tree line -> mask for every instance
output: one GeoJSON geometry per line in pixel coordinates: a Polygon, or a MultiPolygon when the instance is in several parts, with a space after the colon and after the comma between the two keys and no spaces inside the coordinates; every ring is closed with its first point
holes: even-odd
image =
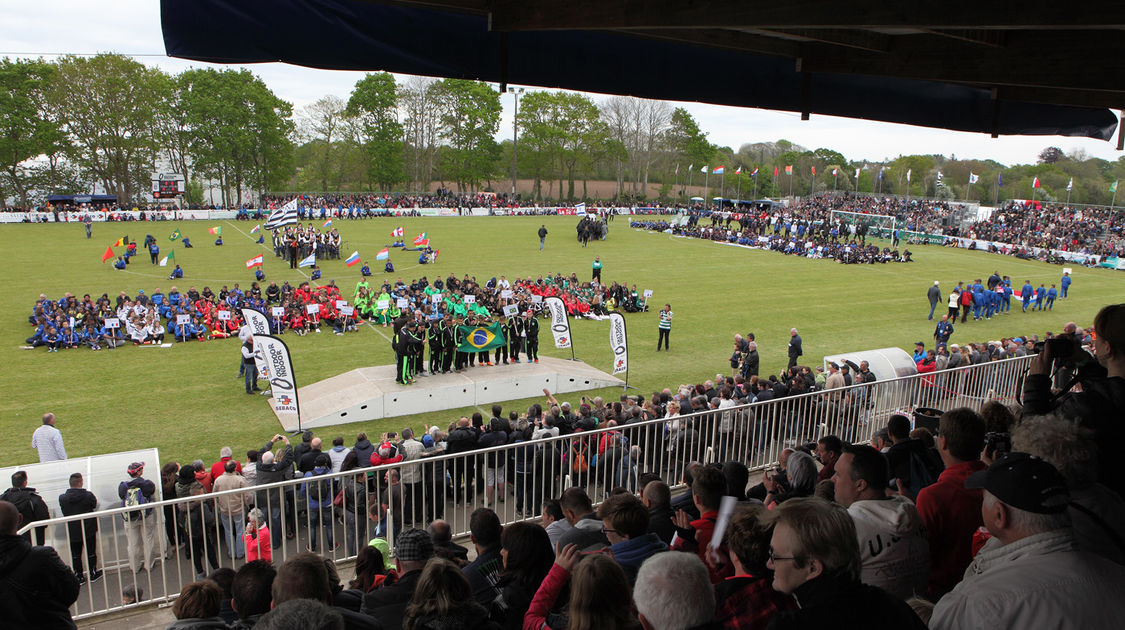
{"type": "Polygon", "coordinates": [[[742,144],[737,150],[712,144],[689,112],[668,102],[617,96],[597,102],[584,94],[537,90],[508,96],[479,81],[412,77],[400,84],[388,73],[371,73],[358,81],[346,99],[330,94],[296,111],[248,70],[191,69],[172,75],[121,55],[103,54],[90,57],[66,56],[54,61],[0,59],[0,208],[10,199],[21,208],[41,203],[48,193],[108,192],[126,203],[146,200],[154,171],[183,173],[188,181],[186,202],[234,205],[252,195],[273,191],[342,192],[432,191],[438,186],[459,191],[510,191],[515,151],[517,178],[532,181],[530,196],[542,201],[586,200],[589,181],[614,181],[613,201],[653,200],[676,201],[695,195],[779,197],[842,190],[989,202],[1033,197],[1032,182],[1038,177],[1037,199],[1104,204],[1114,198],[1110,186],[1125,174],[1125,157],[1112,162],[1048,147],[1034,164],[1006,166],[991,160],[959,160],[936,155],[909,155],[878,163],[853,162],[830,148],[808,149],[783,140],[742,144]],[[500,126],[501,98],[518,98],[515,143],[500,126]],[[724,175],[710,174],[723,165],[724,175]]]}

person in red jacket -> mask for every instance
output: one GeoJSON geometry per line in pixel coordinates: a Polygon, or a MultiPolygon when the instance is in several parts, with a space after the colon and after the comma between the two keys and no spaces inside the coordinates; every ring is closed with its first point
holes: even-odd
{"type": "MultiPolygon", "coordinates": [[[[711,583],[716,585],[732,574],[732,566],[728,563],[716,567],[713,557],[709,559],[709,546],[712,540],[721,500],[726,491],[726,479],[719,469],[709,466],[702,466],[693,473],[692,492],[692,499],[700,514],[700,518],[692,521],[684,510],[678,511],[675,519],[677,527],[676,536],[671,547],[674,551],[688,551],[696,553],[708,567],[711,583]]],[[[716,545],[720,558],[726,555],[726,548],[721,543],[716,545]]]]}

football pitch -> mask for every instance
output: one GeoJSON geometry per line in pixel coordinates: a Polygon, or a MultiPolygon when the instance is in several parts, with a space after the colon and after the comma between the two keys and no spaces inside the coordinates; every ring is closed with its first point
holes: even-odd
{"type": "MultiPolygon", "coordinates": [[[[373,270],[372,286],[384,280],[474,276],[482,285],[493,276],[522,277],[561,273],[589,280],[595,255],[604,261],[603,280],[654,291],[647,313],[626,314],[630,355],[629,383],[641,394],[728,373],[733,333],[755,333],[764,376],[784,368],[790,327],[798,327],[804,343],[803,365],[817,365],[824,354],[934,342],[925,291],[937,279],[945,296],[957,282],[985,278],[994,270],[1011,277],[1014,285],[1059,282],[1061,266],[933,246],[913,246],[914,264],[844,265],[630,229],[628,216],[615,218],[606,241],[592,241],[585,249],[575,240],[576,217],[386,218],[333,222],[343,236],[342,259],[355,250],[373,270]],[[390,251],[397,272],[386,275],[375,253],[392,242],[391,230],[401,224],[409,240],[423,230],[440,253],[437,264],[420,266],[415,252],[390,251]],[[669,302],[674,312],[670,352],[655,353],[658,309],[669,302]],[[536,232],[542,223],[549,229],[545,250],[539,252],[536,232]]],[[[238,458],[280,430],[265,398],[245,395],[239,372],[240,350],[237,340],[177,343],[171,348],[125,346],[114,350],[21,350],[33,330],[27,319],[40,292],[56,300],[68,292],[80,297],[169,290],[240,285],[248,290],[253,278],[244,261],[264,253],[266,282],[305,282],[307,269],[294,270],[248,233],[256,223],[229,221],[95,223],[90,241],[81,224],[0,225],[0,244],[9,263],[0,281],[0,429],[10,442],[0,453],[0,466],[38,461],[29,441],[44,412],[55,412],[70,457],[157,446],[164,461],[216,460],[220,447],[230,445],[238,458]],[[124,272],[99,261],[106,247],[124,235],[142,244],[146,233],[156,237],[163,257],[172,248],[186,278],[169,282],[170,269],[151,265],[147,251],[140,251],[124,272]],[[176,228],[194,242],[191,250],[167,239],[176,228]],[[225,246],[215,247],[207,228],[221,225],[225,246]]],[[[1125,274],[1075,267],[1069,299],[1056,301],[1053,312],[1023,314],[1015,303],[1010,314],[958,325],[951,341],[960,343],[1060,330],[1068,320],[1087,326],[1101,306],[1122,301],[1125,274]]],[[[282,335],[290,348],[298,385],[305,385],[360,367],[394,363],[388,329],[365,325],[353,334],[282,335]]],[[[478,410],[474,407],[321,429],[316,432],[327,440],[341,434],[349,447],[360,430],[374,438],[385,431],[447,422],[478,410]]],[[[607,321],[571,320],[575,357],[603,371],[612,371],[607,321]]],[[[333,279],[350,301],[361,266],[347,268],[342,260],[321,261],[322,284],[333,279]]],[[[570,358],[570,350],[555,350],[547,327],[540,334],[541,355],[570,358]]],[[[504,409],[524,410],[538,398],[509,402],[504,409]]],[[[586,393],[616,400],[622,391],[616,388],[586,393]]]]}

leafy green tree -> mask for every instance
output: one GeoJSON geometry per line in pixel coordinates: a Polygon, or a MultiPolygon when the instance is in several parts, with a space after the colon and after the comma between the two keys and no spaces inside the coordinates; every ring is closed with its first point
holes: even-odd
{"type": "MultiPolygon", "coordinates": [[[[10,189],[22,207],[29,207],[29,197],[36,178],[36,168],[29,166],[29,161],[41,155],[55,156],[63,151],[65,136],[48,109],[46,93],[54,74],[54,67],[44,61],[12,60],[0,59],[0,173],[1,187],[10,189]]],[[[4,207],[6,195],[0,193],[0,207],[4,207]]]]}
{"type": "Polygon", "coordinates": [[[370,183],[383,190],[390,190],[397,184],[405,180],[403,128],[398,118],[399,90],[392,75],[385,72],[369,74],[356,83],[347,105],[347,112],[359,120],[367,159],[366,169],[370,183]]]}
{"type": "Polygon", "coordinates": [[[668,146],[673,159],[686,165],[692,165],[701,166],[714,158],[715,148],[707,139],[694,118],[686,109],[679,107],[672,112],[670,126],[666,134],[668,146]]]}
{"type": "Polygon", "coordinates": [[[500,93],[483,82],[455,79],[446,79],[439,82],[437,93],[441,111],[441,136],[448,145],[448,150],[443,152],[443,163],[444,176],[457,183],[460,190],[467,191],[475,188],[495,174],[496,159],[499,154],[499,146],[495,139],[499,127],[501,108],[500,93]]]}

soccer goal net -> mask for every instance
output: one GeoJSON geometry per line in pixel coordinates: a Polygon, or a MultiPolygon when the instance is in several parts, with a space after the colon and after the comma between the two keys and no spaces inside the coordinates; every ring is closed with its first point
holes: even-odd
{"type": "Polygon", "coordinates": [[[836,210],[831,210],[831,220],[835,223],[843,222],[851,234],[857,234],[859,226],[864,226],[870,234],[883,237],[889,236],[896,229],[896,220],[894,216],[888,215],[836,210]]]}

